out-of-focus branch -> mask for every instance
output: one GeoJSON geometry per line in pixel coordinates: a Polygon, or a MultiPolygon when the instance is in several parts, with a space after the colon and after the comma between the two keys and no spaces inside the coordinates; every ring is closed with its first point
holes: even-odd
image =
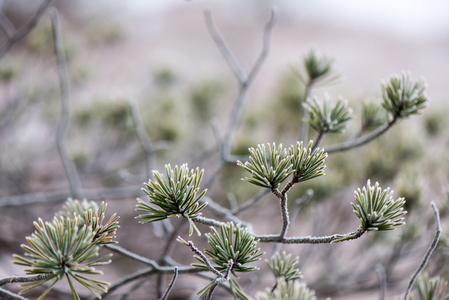
{"type": "MultiPolygon", "coordinates": [[[[56,191],[43,193],[34,193],[1,197],[0,200],[0,207],[9,207],[26,205],[37,204],[44,204],[62,202],[66,201],[69,191],[65,190],[56,191]]],[[[86,198],[92,200],[97,200],[106,199],[111,200],[115,199],[132,198],[138,197],[141,193],[141,187],[139,184],[134,186],[129,186],[113,188],[84,189],[80,189],[80,193],[86,198]]]]}
{"type": "Polygon", "coordinates": [[[59,155],[63,165],[70,184],[71,195],[76,198],[80,197],[81,184],[76,167],[70,158],[67,150],[66,137],[70,122],[70,86],[63,46],[61,30],[58,14],[56,9],[51,9],[50,13],[51,17],[54,43],[54,50],[57,60],[58,71],[61,91],[61,112],[60,121],[57,128],[56,135],[56,143],[59,155]]]}
{"type": "Polygon", "coordinates": [[[380,291],[379,300],[384,300],[386,292],[387,284],[386,274],[384,269],[382,265],[378,264],[377,266],[376,264],[376,272],[379,278],[380,286],[380,291]]]}
{"type": "Polygon", "coordinates": [[[243,203],[231,211],[232,213],[236,215],[249,208],[259,201],[266,195],[270,192],[268,189],[263,189],[254,196],[247,200],[243,203]]]}
{"type": "Polygon", "coordinates": [[[423,259],[411,278],[407,288],[403,299],[407,300],[409,299],[409,295],[417,278],[419,274],[424,268],[426,266],[429,259],[431,255],[437,246],[441,235],[442,230],[441,228],[439,212],[434,202],[432,202],[431,205],[432,209],[433,209],[435,225],[435,232],[434,237],[431,242],[431,243],[428,248],[423,259]]]}
{"type": "MultiPolygon", "coordinates": [[[[117,245],[106,245],[105,247],[114,252],[134,260],[150,266],[154,269],[155,273],[174,273],[174,267],[168,266],[161,266],[155,261],[139,255],[121,247],[117,245]]],[[[178,266],[178,273],[193,273],[201,271],[205,271],[203,269],[194,267],[184,266],[178,266]]]]}
{"type": "Polygon", "coordinates": [[[24,297],[7,290],[0,288],[0,299],[11,300],[28,300],[28,299],[24,297]]]}
{"type": "Polygon", "coordinates": [[[135,291],[139,288],[145,283],[147,282],[147,279],[145,278],[143,278],[130,287],[129,287],[127,291],[122,293],[117,299],[118,300],[126,300],[130,294],[134,291],[135,291]]]}
{"type": "Polygon", "coordinates": [[[225,162],[229,160],[231,141],[237,127],[241,115],[242,107],[244,103],[246,94],[250,84],[251,84],[264,62],[269,52],[270,46],[270,39],[272,30],[278,18],[277,10],[273,9],[271,14],[271,18],[265,27],[264,34],[264,38],[262,51],[251,70],[248,74],[241,68],[221,34],[218,30],[214,22],[210,11],[205,12],[206,25],[210,32],[219,49],[222,53],[239,82],[240,87],[237,99],[231,113],[231,119],[228,125],[222,145],[222,162],[225,162]]]}
{"type": "Polygon", "coordinates": [[[168,148],[168,143],[164,141],[157,142],[158,146],[159,147],[155,147],[151,141],[145,129],[136,103],[130,100],[129,104],[131,115],[132,120],[135,128],[138,139],[142,148],[145,153],[146,159],[146,175],[149,179],[151,176],[152,167],[154,163],[154,155],[157,150],[164,148],[164,149],[168,148]]]}
{"type": "Polygon", "coordinates": [[[13,25],[7,17],[2,12],[0,16],[0,27],[6,34],[8,38],[7,42],[4,44],[0,50],[0,59],[13,45],[13,44],[25,37],[36,25],[50,4],[54,0],[44,0],[40,6],[31,20],[18,30],[15,29],[13,25]]]}
{"type": "MultiPolygon", "coordinates": [[[[278,18],[278,11],[273,8],[270,19],[265,27],[263,45],[262,51],[248,75],[241,67],[221,34],[214,23],[211,12],[208,10],[204,12],[207,27],[213,39],[239,82],[239,90],[237,98],[231,111],[230,120],[227,127],[224,138],[218,136],[220,132],[218,125],[213,123],[211,124],[220,150],[221,156],[219,161],[215,166],[211,173],[212,175],[207,183],[208,185],[212,184],[217,173],[223,166],[226,162],[236,162],[231,155],[231,140],[235,133],[239,121],[241,117],[242,108],[246,98],[246,94],[250,85],[254,79],[264,62],[269,52],[270,46],[270,39],[272,30],[278,18]]],[[[216,204],[215,206],[221,206],[218,204],[209,202],[209,205],[216,204]]]]}
{"type": "Polygon", "coordinates": [[[213,20],[212,15],[210,10],[206,10],[204,13],[207,27],[211,35],[230,67],[237,78],[240,82],[244,82],[247,80],[247,76],[244,71],[240,66],[237,61],[229,47],[221,34],[218,30],[213,20]]]}
{"type": "Polygon", "coordinates": [[[142,148],[145,153],[146,161],[146,172],[147,178],[151,178],[151,173],[154,157],[154,151],[149,137],[145,130],[142,120],[138,111],[137,104],[130,100],[129,105],[132,119],[137,136],[139,141],[142,148]]]}

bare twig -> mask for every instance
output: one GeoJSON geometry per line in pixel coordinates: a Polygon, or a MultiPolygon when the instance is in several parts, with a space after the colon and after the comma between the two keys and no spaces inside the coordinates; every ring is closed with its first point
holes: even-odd
{"type": "Polygon", "coordinates": [[[173,287],[178,275],[178,269],[179,268],[175,267],[174,272],[174,274],[171,281],[170,282],[165,292],[161,298],[159,299],[162,300],[166,300],[169,294],[173,287]]]}
{"type": "Polygon", "coordinates": [[[234,265],[234,263],[232,259],[230,259],[228,263],[228,266],[226,270],[225,274],[215,280],[209,289],[206,298],[208,300],[212,299],[212,296],[216,287],[221,284],[229,280],[230,273],[234,265]]]}
{"type": "Polygon", "coordinates": [[[1,29],[7,34],[8,39],[6,43],[2,47],[0,51],[0,58],[18,41],[25,37],[36,25],[44,13],[47,9],[47,8],[53,0],[44,0],[30,21],[23,26],[23,27],[16,31],[14,27],[2,12],[0,25],[1,29]]]}
{"type": "Polygon", "coordinates": [[[69,80],[63,46],[61,30],[58,14],[56,9],[52,9],[50,12],[51,18],[54,43],[54,50],[57,60],[58,71],[61,91],[61,112],[60,121],[57,128],[56,135],[56,143],[59,155],[65,170],[68,179],[70,183],[71,195],[74,197],[80,197],[81,183],[75,166],[69,156],[66,141],[66,134],[69,127],[70,119],[70,87],[69,80]]]}
{"type": "Polygon", "coordinates": [[[439,212],[434,202],[432,200],[431,204],[432,210],[433,208],[435,227],[435,232],[434,237],[431,242],[431,243],[428,248],[423,259],[411,278],[407,288],[403,299],[407,300],[409,299],[409,295],[414,284],[419,274],[424,268],[429,260],[430,257],[433,252],[437,246],[441,235],[442,230],[441,228],[439,212]]]}
{"type": "MultiPolygon", "coordinates": [[[[246,94],[249,86],[252,82],[263,64],[269,52],[270,46],[270,39],[272,30],[278,18],[278,13],[274,8],[271,14],[271,18],[265,27],[264,34],[264,38],[262,51],[248,75],[246,73],[239,65],[232,52],[226,43],[220,32],[218,30],[214,22],[210,11],[205,11],[206,24],[219,49],[222,53],[239,82],[240,86],[239,93],[236,101],[231,113],[231,119],[228,125],[222,145],[221,153],[223,162],[227,161],[230,154],[231,140],[237,127],[240,117],[246,94]]],[[[222,164],[219,165],[220,169],[222,164]]]]}
{"type": "Polygon", "coordinates": [[[146,280],[148,279],[144,278],[137,282],[129,288],[126,292],[122,293],[118,299],[116,300],[126,300],[131,293],[132,292],[136,290],[140,287],[145,283],[148,281],[146,280]]]}
{"type": "MultiPolygon", "coordinates": [[[[132,119],[136,132],[139,141],[142,148],[145,153],[146,159],[146,174],[147,178],[151,178],[151,173],[152,167],[154,163],[154,154],[156,150],[151,141],[146,131],[137,107],[137,105],[134,101],[130,101],[129,104],[132,119]]],[[[167,149],[168,143],[164,141],[160,141],[159,144],[163,144],[167,149]]]]}
{"type": "Polygon", "coordinates": [[[324,135],[323,131],[319,131],[313,143],[312,147],[312,151],[316,149],[321,143],[324,137],[324,135]]]}
{"type": "Polygon", "coordinates": [[[52,273],[46,273],[44,274],[29,275],[21,276],[10,276],[2,278],[0,278],[0,286],[11,283],[18,283],[33,282],[43,280],[53,275],[52,273]]]}
{"type": "MultiPolygon", "coordinates": [[[[308,135],[309,127],[307,120],[308,113],[307,110],[303,109],[303,117],[301,129],[300,141],[304,141],[305,143],[308,139],[308,135]]],[[[313,84],[314,82],[313,80],[309,80],[306,85],[305,88],[304,98],[303,101],[307,101],[308,98],[313,84]]]]}
{"type": "Polygon", "coordinates": [[[330,236],[314,237],[310,236],[300,237],[282,237],[279,235],[254,235],[254,238],[262,242],[266,243],[273,242],[285,244],[313,244],[332,243],[349,240],[356,239],[362,236],[366,231],[359,227],[356,231],[345,234],[335,234],[330,236]]]}
{"type": "Polygon", "coordinates": [[[270,191],[269,189],[262,189],[255,195],[234,209],[230,211],[234,214],[236,215],[252,206],[263,198],[263,196],[267,195],[270,191]]]}
{"type": "Polygon", "coordinates": [[[0,28],[4,31],[8,38],[9,39],[13,38],[14,34],[16,33],[16,29],[14,25],[8,18],[0,8],[0,28]]]}
{"type": "MultiPolygon", "coordinates": [[[[144,264],[148,265],[153,268],[155,272],[164,273],[173,273],[175,267],[169,266],[161,266],[155,261],[139,255],[121,247],[117,245],[105,245],[105,247],[114,252],[134,260],[144,264]]],[[[195,272],[204,271],[203,269],[194,267],[184,266],[178,266],[178,273],[193,273],[195,272]]]]}
{"type": "Polygon", "coordinates": [[[296,199],[291,208],[290,213],[290,222],[293,223],[302,205],[306,204],[312,198],[314,194],[314,193],[312,189],[307,189],[306,191],[301,197],[296,199]]]}
{"type": "Polygon", "coordinates": [[[243,82],[247,80],[247,76],[243,70],[239,65],[237,61],[220,32],[218,30],[213,20],[210,10],[206,10],[204,13],[205,18],[207,27],[212,37],[232,70],[240,82],[243,82]]]}
{"type": "Polygon", "coordinates": [[[192,221],[206,225],[212,226],[215,227],[219,227],[222,225],[227,224],[224,222],[218,221],[214,219],[213,219],[199,216],[193,219],[192,220],[192,221]]]}
{"type": "Polygon", "coordinates": [[[147,178],[151,178],[151,173],[153,162],[154,151],[149,137],[145,130],[142,120],[138,111],[137,104],[130,100],[129,104],[131,115],[135,130],[139,141],[142,148],[145,153],[146,161],[146,172],[147,178]]]}
{"type": "MultiPolygon", "coordinates": [[[[230,220],[237,224],[240,224],[245,227],[251,232],[252,232],[252,224],[244,221],[239,218],[232,212],[226,208],[218,204],[210,198],[206,196],[202,198],[203,201],[208,203],[207,207],[211,209],[215,212],[230,220]]],[[[216,227],[220,226],[220,223],[205,221],[210,223],[204,223],[202,224],[211,225],[216,227]]],[[[201,219],[208,220],[210,220],[206,218],[201,218],[203,217],[199,218],[199,223],[203,223],[201,219]]],[[[192,220],[197,221],[198,217],[192,220]]]]}
{"type": "Polygon", "coordinates": [[[2,288],[0,288],[0,299],[9,300],[28,300],[28,299],[20,295],[14,293],[10,291],[6,290],[2,288]]]}
{"type": "Polygon", "coordinates": [[[213,272],[215,274],[220,277],[223,277],[223,273],[222,275],[218,270],[214,268],[207,257],[197,248],[195,246],[192,241],[186,241],[179,236],[178,235],[177,241],[182,244],[186,246],[187,246],[204,261],[209,271],[213,272]]]}
{"type": "Polygon", "coordinates": [[[279,12],[276,8],[272,8],[271,15],[270,19],[266,25],[264,31],[263,43],[262,50],[257,60],[252,68],[249,73],[246,83],[247,85],[251,84],[254,79],[261,68],[265,60],[269,53],[271,42],[271,33],[278,20],[279,16],[279,12]]]}
{"type": "Polygon", "coordinates": [[[287,204],[287,196],[285,195],[280,201],[281,214],[283,222],[282,225],[281,233],[279,234],[279,238],[284,239],[287,233],[287,231],[289,227],[290,222],[289,218],[289,214],[287,204]]]}
{"type": "Polygon", "coordinates": [[[358,147],[366,144],[377,138],[389,130],[397,121],[397,116],[391,120],[391,121],[375,130],[370,133],[365,135],[339,144],[327,146],[325,148],[326,152],[329,153],[343,151],[358,147]]]}
{"type": "MultiPolygon", "coordinates": [[[[10,207],[35,204],[44,204],[62,202],[66,201],[69,191],[65,190],[58,191],[55,191],[43,193],[35,193],[1,197],[0,200],[0,207],[10,207]]],[[[134,198],[141,195],[141,185],[134,185],[130,186],[111,188],[85,189],[80,189],[81,194],[88,199],[94,200],[107,199],[111,200],[113,199],[134,198]]]]}

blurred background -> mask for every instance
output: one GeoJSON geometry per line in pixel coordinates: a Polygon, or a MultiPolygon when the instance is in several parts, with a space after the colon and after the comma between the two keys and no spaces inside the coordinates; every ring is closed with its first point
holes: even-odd
{"type": "MultiPolygon", "coordinates": [[[[121,244],[151,258],[158,258],[161,250],[159,229],[149,225],[146,233],[134,219],[135,197],[142,197],[140,189],[149,177],[148,168],[162,171],[166,163],[204,167],[209,197],[226,206],[230,193],[241,203],[259,191],[240,180],[246,174],[234,166],[227,165],[215,173],[211,172],[219,158],[216,141],[210,123],[212,119],[224,133],[238,92],[238,82],[214,42],[205,24],[204,11],[209,9],[216,24],[242,68],[249,72],[262,50],[263,30],[275,6],[280,18],[272,33],[269,55],[248,91],[242,116],[232,144],[232,154],[248,155],[247,149],[266,142],[293,144],[299,139],[304,88],[291,70],[301,65],[303,54],[312,47],[334,58],[338,83],[313,89],[312,93],[321,99],[326,92],[334,99],[343,94],[354,110],[354,118],[345,134],[326,137],[322,146],[347,139],[359,132],[362,103],[381,101],[381,83],[391,75],[409,71],[414,79],[426,78],[431,105],[422,114],[401,122],[385,136],[367,146],[329,157],[326,175],[292,191],[291,200],[299,197],[310,187],[316,196],[300,211],[290,235],[324,235],[353,231],[359,224],[350,206],[355,188],[363,186],[368,178],[394,188],[396,196],[406,196],[409,211],[406,229],[332,246],[286,246],[282,248],[300,256],[305,280],[317,293],[319,299],[378,299],[379,289],[375,266],[382,264],[388,276],[388,300],[404,292],[407,280],[421,259],[432,236],[430,201],[436,201],[444,218],[447,213],[447,181],[449,176],[447,98],[449,86],[449,2],[442,0],[298,1],[288,0],[270,1],[242,0],[214,1],[183,0],[119,1],[56,0],[51,3],[59,12],[71,87],[71,122],[66,138],[70,156],[78,171],[83,191],[80,196],[109,203],[108,211],[122,216],[118,239],[121,244]],[[155,151],[148,164],[136,134],[129,108],[130,100],[136,106],[155,151]]],[[[34,229],[32,222],[39,217],[49,221],[71,193],[55,144],[55,133],[60,117],[60,89],[49,16],[45,12],[33,30],[0,57],[0,277],[20,273],[22,269],[11,264],[12,253],[22,253],[20,245],[34,229]]],[[[257,233],[269,233],[280,225],[279,209],[272,196],[267,196],[250,211],[242,212],[240,218],[253,222],[257,233]]],[[[0,3],[3,14],[15,28],[21,28],[33,17],[42,2],[34,0],[5,0],[0,3]]],[[[106,279],[113,281],[140,267],[115,256],[106,279]]],[[[447,276],[446,251],[443,241],[428,270],[431,275],[447,276]]],[[[243,276],[250,294],[272,285],[273,279],[266,274],[260,279],[243,276]]],[[[189,287],[203,286],[197,278],[179,280],[179,299],[189,299],[189,287]]],[[[177,247],[174,257],[187,265],[192,262],[191,252],[177,247]]],[[[131,299],[143,299],[155,286],[151,278],[131,299]]],[[[6,33],[0,33],[0,47],[8,42],[6,33]]],[[[271,253],[273,247],[264,245],[266,253],[271,253]]]]}

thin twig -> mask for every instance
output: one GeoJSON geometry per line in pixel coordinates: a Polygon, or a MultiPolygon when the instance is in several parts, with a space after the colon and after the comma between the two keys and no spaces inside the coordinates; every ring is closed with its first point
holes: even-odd
{"type": "Polygon", "coordinates": [[[326,152],[329,153],[343,151],[358,147],[366,144],[377,138],[386,132],[395,124],[398,119],[395,116],[391,121],[375,130],[370,133],[360,137],[339,144],[327,146],[325,148],[326,152]]]}
{"type": "Polygon", "coordinates": [[[192,241],[186,241],[179,236],[178,235],[177,241],[182,244],[187,246],[196,254],[203,260],[209,270],[215,274],[220,277],[223,277],[223,274],[219,272],[216,268],[214,268],[207,257],[196,247],[192,241]]]}
{"type": "Polygon", "coordinates": [[[223,141],[218,120],[216,118],[212,118],[209,123],[211,127],[217,144],[218,150],[222,149],[223,145],[223,141]]]}
{"type": "Polygon", "coordinates": [[[299,198],[296,199],[292,206],[290,210],[290,223],[292,223],[293,224],[298,213],[302,205],[306,204],[312,198],[314,194],[314,191],[311,189],[307,189],[305,193],[299,198]]]}
{"type": "Polygon", "coordinates": [[[8,38],[9,39],[13,38],[14,34],[16,33],[16,29],[14,25],[8,18],[4,13],[3,10],[0,9],[0,26],[3,31],[4,31],[8,38]]]}
{"type": "Polygon", "coordinates": [[[28,300],[28,299],[20,295],[14,293],[8,290],[6,290],[2,288],[0,288],[0,299],[9,300],[28,300]]]}
{"type": "MultiPolygon", "coordinates": [[[[307,119],[308,118],[308,114],[307,110],[303,109],[303,116],[302,120],[301,129],[300,141],[304,141],[304,142],[308,140],[308,135],[309,127],[307,119]]],[[[306,85],[304,95],[303,102],[306,102],[308,98],[311,91],[312,86],[314,82],[313,80],[309,80],[306,85]]]]}
{"type": "MultiPolygon", "coordinates": [[[[175,246],[176,245],[175,240],[178,235],[179,231],[184,224],[185,224],[185,220],[181,219],[172,229],[168,237],[165,241],[165,245],[161,255],[158,260],[159,264],[164,264],[165,260],[166,257],[170,257],[175,246]]],[[[159,274],[157,278],[157,282],[159,297],[162,297],[163,293],[164,278],[163,274],[159,274]]]]}
{"type": "MultiPolygon", "coordinates": [[[[239,65],[232,52],[226,43],[220,32],[218,30],[212,18],[211,12],[209,10],[205,11],[206,25],[218,47],[222,53],[231,69],[238,80],[240,85],[239,93],[236,101],[231,113],[231,119],[228,125],[222,145],[222,160],[226,162],[230,153],[230,147],[231,139],[236,129],[241,113],[247,91],[249,86],[252,82],[263,64],[269,52],[270,46],[270,39],[272,30],[278,18],[278,12],[273,8],[270,19],[265,27],[264,34],[264,38],[262,51],[248,75],[246,73],[239,65]]],[[[221,164],[218,166],[221,168],[221,164]]]]}
{"type": "Polygon", "coordinates": [[[314,141],[312,147],[312,151],[316,149],[321,143],[324,137],[324,135],[323,131],[319,131],[321,132],[318,132],[317,136],[314,141]]]}
{"type": "Polygon", "coordinates": [[[192,219],[192,221],[206,225],[212,226],[215,227],[219,227],[222,225],[227,224],[224,222],[218,221],[214,219],[213,219],[199,216],[192,219]]]}
{"type": "Polygon", "coordinates": [[[213,20],[212,15],[210,10],[206,10],[204,13],[205,18],[207,27],[211,35],[218,47],[224,57],[237,78],[241,82],[247,81],[247,77],[243,69],[239,65],[237,61],[220,32],[218,30],[213,20]]]}
{"type": "Polygon", "coordinates": [[[254,65],[250,71],[247,79],[246,84],[247,85],[251,84],[254,79],[261,68],[265,60],[269,53],[271,42],[271,33],[279,18],[279,14],[278,9],[274,7],[271,11],[271,15],[269,20],[264,29],[264,33],[262,50],[257,60],[254,65]]]}
{"type": "MultiPolygon", "coordinates": [[[[106,295],[113,293],[113,292],[122,286],[130,282],[134,281],[138,279],[148,277],[158,272],[154,269],[155,268],[149,267],[127,275],[123,277],[108,287],[108,291],[100,294],[103,298],[106,295]]],[[[92,296],[88,298],[88,300],[92,300],[97,299],[93,294],[92,296]]]]}
{"type": "Polygon", "coordinates": [[[435,232],[434,237],[429,246],[427,250],[423,259],[411,278],[407,288],[404,296],[404,300],[408,300],[409,299],[409,295],[414,284],[419,274],[424,268],[429,260],[430,257],[433,252],[437,246],[440,238],[442,229],[441,228],[439,212],[434,202],[432,200],[431,205],[432,209],[433,209],[435,225],[435,232]]]}
{"type": "Polygon", "coordinates": [[[247,200],[243,203],[234,209],[230,211],[234,214],[236,215],[249,208],[252,207],[252,206],[263,198],[263,196],[267,195],[270,191],[269,189],[262,189],[254,196],[247,200]]]}
{"type": "Polygon", "coordinates": [[[139,288],[145,283],[148,281],[146,278],[144,278],[137,282],[133,285],[125,292],[120,295],[121,296],[116,299],[118,300],[126,300],[131,293],[135,291],[139,288]]]}
{"type": "Polygon", "coordinates": [[[234,265],[234,263],[232,259],[231,258],[228,262],[228,266],[226,270],[225,274],[215,280],[209,289],[208,294],[207,292],[206,300],[211,300],[215,289],[217,286],[229,280],[230,273],[234,265]]]}
{"type": "MultiPolygon", "coordinates": [[[[230,220],[237,224],[240,224],[245,227],[251,232],[252,232],[252,224],[244,221],[239,218],[232,212],[226,208],[218,204],[210,198],[206,196],[201,199],[203,201],[208,203],[207,207],[211,209],[215,212],[230,220]]],[[[202,224],[211,225],[216,227],[220,226],[220,223],[204,223],[202,224]]],[[[208,219],[201,217],[199,218],[202,219],[208,220],[208,219]]],[[[196,218],[192,220],[196,222],[196,218]]],[[[201,223],[202,220],[198,221],[201,223]]]]}
{"type": "Polygon", "coordinates": [[[154,153],[155,151],[150,139],[146,131],[137,107],[137,105],[134,101],[130,101],[129,104],[132,119],[137,136],[140,144],[142,148],[145,153],[146,161],[146,174],[147,178],[151,178],[151,172],[154,161],[154,153]]]}
{"type": "MultiPolygon", "coordinates": [[[[134,260],[144,264],[148,265],[153,268],[156,272],[165,273],[173,273],[175,267],[169,266],[161,266],[155,261],[139,255],[121,247],[117,245],[105,245],[105,247],[114,252],[134,260]]],[[[192,273],[196,272],[203,271],[203,269],[194,267],[184,266],[178,266],[178,273],[192,273]]]]}
{"type": "Polygon", "coordinates": [[[27,23],[21,28],[13,33],[12,31],[12,27],[7,25],[8,20],[1,23],[0,25],[7,35],[9,40],[5,43],[0,51],[0,58],[18,41],[25,37],[36,25],[44,13],[47,9],[47,8],[53,0],[44,0],[38,9],[35,14],[28,23],[27,23]]]}
{"type": "MultiPolygon", "coordinates": [[[[0,200],[0,207],[10,207],[37,204],[44,204],[62,202],[67,201],[67,195],[71,192],[64,189],[65,190],[54,191],[43,193],[34,193],[1,197],[0,200]]],[[[137,197],[141,195],[141,185],[132,185],[134,186],[129,186],[109,188],[87,189],[80,189],[80,193],[87,199],[96,200],[106,199],[110,200],[114,199],[133,198],[137,197]]]]}
{"type": "Polygon", "coordinates": [[[60,158],[64,167],[65,172],[70,184],[71,194],[74,197],[80,197],[81,184],[78,173],[75,166],[68,153],[66,141],[66,134],[69,127],[70,119],[70,88],[69,79],[63,46],[61,30],[58,14],[56,9],[51,9],[50,12],[54,43],[54,50],[57,60],[58,71],[60,84],[61,96],[61,114],[59,123],[56,132],[56,144],[60,158]]]}
{"type": "Polygon", "coordinates": [[[21,276],[10,276],[2,278],[0,278],[0,286],[11,283],[18,283],[33,282],[43,280],[53,275],[52,273],[46,273],[44,274],[29,275],[21,276]]]}
{"type": "Polygon", "coordinates": [[[356,231],[345,234],[335,234],[330,236],[314,237],[310,236],[300,237],[285,237],[283,238],[279,235],[254,235],[254,238],[262,242],[266,243],[273,242],[285,244],[321,244],[326,243],[326,244],[355,239],[361,237],[366,231],[359,227],[356,231]]]}
{"type": "Polygon", "coordinates": [[[129,288],[126,292],[122,293],[118,299],[116,300],[126,300],[131,293],[131,292],[135,291],[139,288],[145,283],[149,280],[145,279],[147,278],[143,278],[143,279],[138,282],[137,282],[129,288]]]}
{"type": "Polygon", "coordinates": [[[174,274],[171,281],[170,282],[165,292],[161,298],[159,299],[162,300],[166,300],[169,294],[173,287],[178,275],[178,269],[179,268],[175,267],[174,272],[174,274]]]}

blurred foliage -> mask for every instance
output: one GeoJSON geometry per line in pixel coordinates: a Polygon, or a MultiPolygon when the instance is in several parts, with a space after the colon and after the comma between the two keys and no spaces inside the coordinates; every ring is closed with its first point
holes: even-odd
{"type": "Polygon", "coordinates": [[[370,131],[375,129],[386,123],[387,121],[385,112],[380,105],[372,102],[362,103],[361,124],[361,132],[370,131]]]}
{"type": "Polygon", "coordinates": [[[447,119],[446,110],[433,110],[426,114],[424,118],[424,127],[428,136],[431,137],[438,137],[445,133],[445,129],[447,128],[448,124],[447,119]]]}
{"type": "Polygon", "coordinates": [[[160,67],[154,71],[154,73],[152,76],[155,83],[157,87],[163,88],[167,88],[172,87],[177,83],[177,76],[176,71],[169,67],[160,67]]]}
{"type": "Polygon", "coordinates": [[[290,71],[286,74],[281,75],[278,83],[273,95],[269,97],[272,99],[268,105],[268,110],[267,117],[269,117],[270,122],[275,129],[275,134],[282,137],[286,135],[286,133],[299,128],[302,114],[304,109],[302,105],[304,100],[305,86],[298,82],[297,78],[290,71]]]}
{"type": "Polygon", "coordinates": [[[407,211],[411,211],[415,209],[419,209],[421,205],[420,204],[424,188],[424,179],[420,173],[411,169],[410,167],[406,167],[401,169],[396,178],[397,193],[402,197],[406,198],[405,208],[407,211]]]}
{"type": "Polygon", "coordinates": [[[102,124],[108,128],[115,128],[121,135],[124,134],[129,133],[134,130],[130,116],[128,100],[124,99],[113,99],[97,99],[90,105],[81,109],[75,110],[73,118],[78,125],[85,128],[102,124]]]}
{"type": "Polygon", "coordinates": [[[12,65],[3,65],[1,66],[0,67],[0,82],[5,84],[8,83],[14,79],[18,74],[18,68],[12,65]]]}
{"type": "Polygon", "coordinates": [[[418,292],[419,298],[421,300],[449,300],[449,293],[447,293],[447,288],[448,282],[444,279],[443,279],[438,276],[430,278],[428,273],[424,273],[418,277],[416,284],[416,288],[418,292]]]}
{"type": "Polygon", "coordinates": [[[90,24],[86,30],[86,39],[89,45],[96,46],[101,45],[105,45],[109,46],[114,45],[123,41],[126,36],[125,32],[120,24],[115,22],[107,21],[109,22],[104,22],[100,23],[90,24]]]}
{"type": "Polygon", "coordinates": [[[217,81],[204,81],[195,85],[191,88],[190,97],[190,106],[192,113],[198,121],[209,122],[210,118],[215,115],[216,111],[215,109],[217,105],[218,99],[217,99],[224,90],[224,87],[221,82],[217,81]]]}
{"type": "MultiPolygon", "coordinates": [[[[25,41],[26,48],[31,52],[35,54],[52,54],[54,50],[53,34],[51,25],[49,20],[43,20],[38,23],[34,29],[26,36],[25,41]]],[[[66,34],[65,33],[63,41],[63,49],[65,57],[67,64],[70,64],[76,53],[79,45],[75,40],[70,38],[74,35],[66,34]]],[[[63,23],[62,27],[62,31],[65,32],[67,27],[63,23]]]]}

